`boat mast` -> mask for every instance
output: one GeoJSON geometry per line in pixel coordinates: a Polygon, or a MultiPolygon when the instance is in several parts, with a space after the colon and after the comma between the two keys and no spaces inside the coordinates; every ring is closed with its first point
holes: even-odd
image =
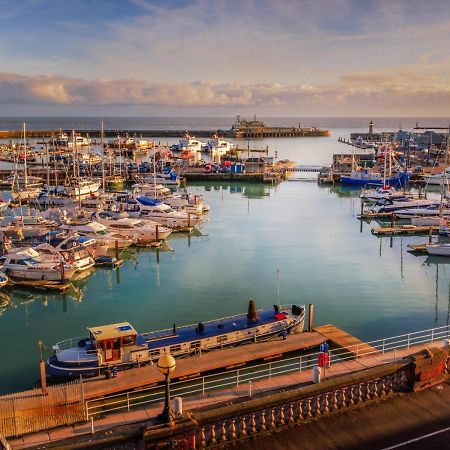
{"type": "Polygon", "coordinates": [[[449,152],[450,148],[450,124],[449,127],[447,134],[447,142],[445,154],[445,159],[443,177],[441,187],[440,205],[439,208],[439,215],[442,216],[443,206],[443,197],[444,199],[446,185],[448,185],[446,168],[447,168],[449,152]]]}
{"type": "Polygon", "coordinates": [[[278,268],[276,272],[277,288],[277,304],[279,310],[280,308],[280,304],[279,287],[280,271],[278,268]]]}
{"type": "Polygon", "coordinates": [[[23,126],[23,136],[24,156],[24,189],[26,192],[28,183],[27,172],[27,157],[26,138],[26,125],[24,121],[23,126]]]}
{"type": "Polygon", "coordinates": [[[101,158],[102,164],[101,162],[102,174],[102,187],[104,193],[106,184],[105,179],[105,174],[104,155],[104,123],[102,119],[101,122],[101,158]]]}

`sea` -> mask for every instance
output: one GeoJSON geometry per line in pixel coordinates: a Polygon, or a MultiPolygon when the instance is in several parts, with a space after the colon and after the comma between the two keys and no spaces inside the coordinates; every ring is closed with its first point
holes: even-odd
{"type": "MultiPolygon", "coordinates": [[[[425,236],[382,238],[372,235],[371,230],[377,223],[362,223],[356,217],[360,210],[359,190],[340,186],[319,186],[311,174],[297,174],[277,185],[250,183],[212,182],[189,183],[186,190],[202,197],[211,208],[204,223],[191,235],[173,234],[161,249],[140,249],[123,252],[123,265],[116,269],[98,268],[89,276],[73,282],[73,289],[65,294],[41,292],[18,288],[5,288],[0,295],[0,337],[1,341],[0,394],[31,388],[39,378],[39,339],[45,344],[45,356],[50,356],[53,343],[86,334],[86,327],[128,321],[140,332],[209,320],[246,311],[249,299],[254,299],[259,308],[270,307],[276,303],[315,304],[315,325],[331,323],[364,340],[372,340],[450,324],[450,258],[410,254],[407,244],[427,241],[425,236]],[[277,297],[277,269],[280,273],[277,297]]],[[[351,132],[366,133],[371,118],[298,118],[262,117],[268,125],[315,126],[331,130],[330,137],[266,139],[234,142],[254,148],[268,148],[269,155],[291,160],[303,165],[330,165],[333,153],[351,153],[350,147],[337,141],[339,137],[349,138],[351,132]]],[[[195,134],[195,129],[229,129],[234,121],[234,117],[0,117],[0,130],[20,129],[24,120],[28,129],[96,129],[103,119],[106,129],[185,129],[195,134]]],[[[375,130],[411,130],[418,122],[420,126],[448,126],[448,120],[441,118],[375,118],[375,130]]],[[[162,142],[175,143],[177,138],[161,138],[162,142]]]]}

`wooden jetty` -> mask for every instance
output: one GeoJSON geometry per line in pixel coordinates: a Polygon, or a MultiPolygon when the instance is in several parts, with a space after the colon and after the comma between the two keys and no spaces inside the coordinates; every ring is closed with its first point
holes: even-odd
{"type": "Polygon", "coordinates": [[[364,342],[352,335],[351,335],[342,329],[331,324],[328,324],[314,328],[314,330],[323,336],[328,340],[332,342],[333,344],[358,356],[362,354],[374,353],[379,351],[377,349],[364,342]]]}
{"type": "Polygon", "coordinates": [[[60,292],[64,292],[70,289],[72,285],[69,283],[65,283],[57,281],[41,280],[15,280],[10,278],[10,284],[16,286],[20,286],[24,287],[37,289],[42,290],[55,290],[60,292]]]}
{"type": "Polygon", "coordinates": [[[409,235],[423,234],[427,234],[429,233],[433,234],[437,234],[439,230],[439,226],[422,226],[406,225],[401,226],[393,227],[378,227],[371,230],[372,234],[379,236],[409,235]]]}
{"type": "MultiPolygon", "coordinates": [[[[268,361],[290,353],[316,348],[318,350],[319,346],[324,340],[324,336],[317,332],[306,332],[287,336],[286,340],[281,339],[249,344],[225,349],[201,353],[201,355],[178,359],[176,372],[171,379],[174,381],[187,379],[223,370],[228,370],[257,362],[268,361]]],[[[89,379],[84,382],[84,395],[86,400],[100,397],[106,395],[134,390],[163,383],[164,379],[154,364],[118,372],[118,377],[109,379],[99,378],[89,379]]]]}
{"type": "Polygon", "coordinates": [[[394,213],[388,212],[369,212],[367,211],[357,215],[357,218],[363,220],[370,220],[378,218],[390,218],[395,219],[395,215],[392,214],[394,213]]]}

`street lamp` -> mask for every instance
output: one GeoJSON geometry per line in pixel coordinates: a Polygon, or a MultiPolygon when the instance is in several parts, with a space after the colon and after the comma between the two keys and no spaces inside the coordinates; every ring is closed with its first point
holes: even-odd
{"type": "Polygon", "coordinates": [[[161,414],[159,414],[158,419],[162,422],[168,423],[169,425],[173,425],[174,417],[170,404],[170,393],[169,378],[170,374],[174,371],[176,366],[176,362],[174,358],[169,354],[163,354],[159,359],[157,363],[157,367],[161,374],[165,375],[165,403],[164,408],[161,414]]]}

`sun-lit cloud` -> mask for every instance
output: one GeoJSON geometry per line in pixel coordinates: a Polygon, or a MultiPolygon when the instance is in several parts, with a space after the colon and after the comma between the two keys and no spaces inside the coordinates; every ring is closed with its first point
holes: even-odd
{"type": "Polygon", "coordinates": [[[243,107],[264,108],[272,107],[279,110],[303,110],[312,111],[317,114],[322,110],[328,112],[341,113],[347,109],[357,110],[368,114],[383,110],[395,113],[401,108],[418,113],[428,109],[432,110],[434,114],[450,115],[450,81],[432,76],[403,73],[395,74],[355,74],[344,76],[339,83],[323,85],[298,84],[294,85],[282,85],[278,83],[261,83],[253,84],[231,83],[216,83],[208,81],[199,81],[188,83],[154,83],[133,79],[119,79],[113,80],[103,79],[89,80],[78,78],[51,76],[25,76],[0,72],[0,101],[4,104],[40,104],[72,106],[79,105],[104,107],[141,105],[179,108],[188,107],[200,107],[207,108],[224,107],[233,110],[243,107]]]}

